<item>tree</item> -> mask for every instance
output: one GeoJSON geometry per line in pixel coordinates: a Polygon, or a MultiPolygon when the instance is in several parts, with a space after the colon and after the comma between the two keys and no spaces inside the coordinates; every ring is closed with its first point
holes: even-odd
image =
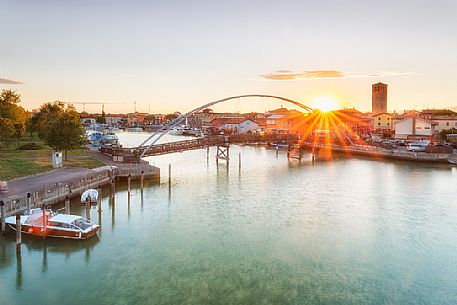
{"type": "Polygon", "coordinates": [[[166,120],[171,121],[175,120],[178,116],[177,114],[173,113],[171,114],[169,114],[165,115],[166,120]]]}
{"type": "Polygon", "coordinates": [[[56,102],[43,104],[40,108],[38,116],[38,134],[45,142],[55,150],[64,150],[65,160],[67,160],[67,150],[76,149],[84,147],[86,140],[86,136],[85,131],[80,120],[80,117],[73,105],[68,105],[66,108],[64,103],[57,101],[56,102]]]}
{"type": "Polygon", "coordinates": [[[27,113],[25,109],[18,104],[21,102],[19,94],[14,91],[10,90],[2,90],[0,94],[0,140],[7,141],[15,136],[19,140],[20,137],[25,133],[26,129],[27,113]]]}
{"type": "Polygon", "coordinates": [[[96,123],[101,124],[106,124],[106,118],[103,116],[99,116],[97,117],[96,118],[96,123]]]}

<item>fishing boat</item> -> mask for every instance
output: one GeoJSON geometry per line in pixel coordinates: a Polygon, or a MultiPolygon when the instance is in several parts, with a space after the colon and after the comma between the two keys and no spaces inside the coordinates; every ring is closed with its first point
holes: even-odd
{"type": "MultiPolygon", "coordinates": [[[[42,237],[47,236],[52,237],[76,239],[86,239],[96,234],[101,226],[95,224],[88,220],[78,215],[64,214],[55,213],[50,210],[43,210],[39,208],[35,208],[20,216],[21,232],[30,235],[42,237]]],[[[16,230],[16,216],[10,216],[5,219],[5,223],[9,225],[14,230],[16,230]]]]}
{"type": "Polygon", "coordinates": [[[89,189],[82,193],[81,198],[81,203],[84,204],[85,204],[87,200],[92,204],[93,203],[97,203],[98,201],[98,197],[99,195],[97,190],[95,189],[89,189]]]}

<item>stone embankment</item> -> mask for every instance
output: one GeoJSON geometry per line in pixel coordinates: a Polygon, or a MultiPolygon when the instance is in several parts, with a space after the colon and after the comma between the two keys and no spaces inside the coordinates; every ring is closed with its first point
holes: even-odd
{"type": "Polygon", "coordinates": [[[51,205],[64,201],[66,197],[70,198],[81,195],[84,191],[90,188],[97,188],[109,183],[113,183],[116,178],[147,179],[160,180],[160,169],[145,163],[140,164],[116,166],[104,166],[93,169],[73,169],[69,168],[57,170],[29,177],[17,179],[8,182],[7,189],[0,192],[0,204],[4,204],[4,210],[7,216],[22,212],[28,208],[40,207],[44,204],[51,205]]]}

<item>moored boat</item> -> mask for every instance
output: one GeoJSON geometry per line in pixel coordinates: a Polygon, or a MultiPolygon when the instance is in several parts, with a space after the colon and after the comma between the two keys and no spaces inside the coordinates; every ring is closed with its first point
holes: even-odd
{"type": "Polygon", "coordinates": [[[89,201],[89,203],[97,203],[99,194],[98,195],[98,191],[94,189],[89,189],[85,191],[84,191],[81,196],[81,203],[84,204],[85,204],[88,199],[89,201]]]}
{"type": "MultiPolygon", "coordinates": [[[[101,226],[95,224],[81,216],[68,214],[61,214],[55,213],[49,210],[44,210],[37,208],[20,216],[21,232],[30,235],[42,237],[47,236],[52,237],[76,239],[86,239],[96,234],[101,226]]],[[[16,230],[16,216],[10,216],[5,219],[5,222],[14,230],[16,230]]]]}

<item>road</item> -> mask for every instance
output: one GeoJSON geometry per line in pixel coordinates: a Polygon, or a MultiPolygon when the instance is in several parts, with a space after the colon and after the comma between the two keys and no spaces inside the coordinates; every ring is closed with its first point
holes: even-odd
{"type": "Polygon", "coordinates": [[[63,184],[72,182],[80,178],[84,177],[88,174],[93,172],[93,170],[81,168],[64,168],[36,175],[29,177],[12,180],[8,182],[8,190],[0,192],[0,199],[6,198],[12,196],[24,196],[24,193],[31,192],[31,193],[36,192],[42,190],[46,187],[54,186],[56,183],[63,184]]]}

